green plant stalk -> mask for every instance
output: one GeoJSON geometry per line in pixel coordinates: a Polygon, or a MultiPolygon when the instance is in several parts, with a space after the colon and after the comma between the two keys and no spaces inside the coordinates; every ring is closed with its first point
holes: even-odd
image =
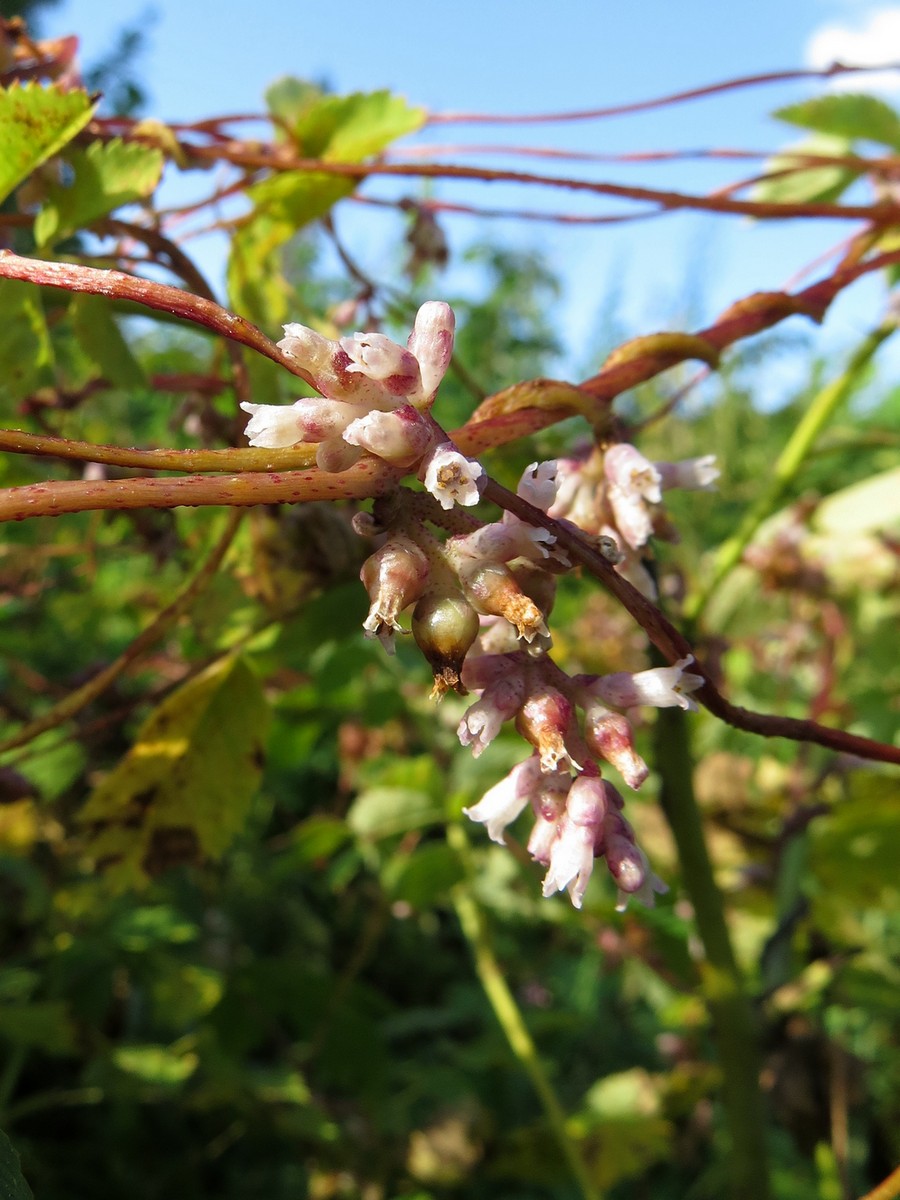
{"type": "Polygon", "coordinates": [[[760,1067],[759,1040],[750,1000],[731,943],[720,890],[716,884],[693,788],[693,764],[686,714],[680,708],[660,709],[654,732],[656,765],[661,777],[661,805],[676,842],[684,885],[692,904],[705,958],[700,970],[702,991],[710,1016],[723,1079],[722,1100],[731,1141],[729,1200],[766,1200],[770,1193],[765,1130],[765,1112],[759,1085],[760,1067]]]}
{"type": "Polygon", "coordinates": [[[685,604],[684,615],[689,623],[696,624],[721,583],[739,563],[746,548],[763,522],[778,508],[821,433],[844,401],[851,395],[864,371],[881,345],[897,329],[896,321],[889,319],[871,332],[854,352],[844,373],[820,390],[811,403],[785,445],[774,466],[769,484],[745,515],[734,534],[719,547],[711,577],[685,604]]]}
{"type": "MultiPolygon", "coordinates": [[[[546,1071],[514,997],[507,984],[501,967],[494,953],[483,914],[469,887],[461,884],[455,889],[454,904],[463,933],[471,948],[478,977],[490,1004],[512,1050],[532,1084],[560,1150],[585,1200],[602,1200],[601,1194],[592,1180],[578,1147],[568,1131],[565,1112],[546,1071]]],[[[447,829],[447,842],[465,862],[469,857],[469,842],[460,824],[450,823],[447,829]]]]}

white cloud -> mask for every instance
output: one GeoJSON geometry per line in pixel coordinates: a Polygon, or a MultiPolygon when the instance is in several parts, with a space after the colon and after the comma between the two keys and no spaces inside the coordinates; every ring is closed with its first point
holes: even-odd
{"type": "MultiPolygon", "coordinates": [[[[883,65],[900,62],[900,4],[870,10],[855,24],[830,23],[820,27],[810,36],[805,49],[805,61],[811,68],[824,69],[836,62],[852,65],[883,65]]],[[[833,87],[843,90],[889,92],[900,92],[900,70],[836,76],[831,82],[833,87]]]]}

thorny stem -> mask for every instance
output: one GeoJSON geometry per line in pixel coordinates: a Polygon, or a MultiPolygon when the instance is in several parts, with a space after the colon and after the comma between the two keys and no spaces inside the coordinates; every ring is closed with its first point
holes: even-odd
{"type": "Polygon", "coordinates": [[[765,1200],[769,1193],[764,1107],[759,1085],[760,1069],[759,1039],[750,1000],[732,947],[721,895],[714,877],[693,788],[693,765],[686,714],[679,708],[659,709],[654,731],[656,765],[661,777],[660,802],[677,846],[685,888],[692,903],[705,958],[700,968],[702,990],[710,1015],[723,1077],[722,1099],[731,1140],[729,1200],[765,1200]]]}
{"type": "Polygon", "coordinates": [[[722,544],[717,554],[713,570],[707,584],[685,605],[685,615],[689,622],[696,624],[723,581],[740,562],[745,550],[760,526],[781,504],[803,463],[810,453],[817,439],[838,408],[849,396],[882,343],[896,331],[896,320],[890,319],[871,332],[854,353],[845,372],[822,389],[814,398],[788,440],[772,469],[769,485],[748,511],[735,533],[722,544]]]}
{"type": "MultiPolygon", "coordinates": [[[[578,1147],[568,1132],[565,1112],[539,1056],[536,1047],[494,952],[485,918],[470,888],[460,885],[454,891],[454,905],[464,935],[470,946],[480,983],[513,1052],[532,1084],[557,1143],[585,1200],[602,1200],[601,1194],[592,1180],[578,1147]]],[[[465,863],[468,859],[470,848],[465,832],[459,824],[451,823],[447,829],[447,841],[465,863]]]]}
{"type": "Polygon", "coordinates": [[[207,559],[185,588],[127,647],[115,660],[40,716],[0,743],[0,754],[29,743],[45,732],[58,726],[69,720],[100,696],[124,670],[162,637],[188,609],[213,579],[231,545],[244,513],[237,511],[230,514],[224,531],[207,559]]]}

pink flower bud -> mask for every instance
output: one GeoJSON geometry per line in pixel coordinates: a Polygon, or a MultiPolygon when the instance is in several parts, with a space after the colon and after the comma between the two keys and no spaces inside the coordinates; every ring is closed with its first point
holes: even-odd
{"type": "MultiPolygon", "coordinates": [[[[549,864],[553,846],[559,834],[559,825],[565,809],[565,798],[572,781],[567,773],[554,772],[549,774],[542,773],[542,782],[532,795],[532,806],[535,812],[535,822],[527,846],[528,852],[535,861],[545,866],[549,864]]],[[[536,755],[533,761],[538,762],[536,755]]]]}
{"type": "Polygon", "coordinates": [[[464,690],[460,677],[465,656],[477,637],[479,626],[477,613],[460,593],[444,594],[433,592],[419,599],[413,614],[412,631],[417,644],[431,665],[434,673],[432,696],[439,699],[446,691],[452,689],[462,694],[464,690]]]}
{"type": "Polygon", "coordinates": [[[422,305],[418,311],[413,330],[408,340],[408,350],[417,358],[420,374],[420,386],[418,392],[410,393],[410,400],[426,408],[433,399],[451,360],[454,339],[455,319],[453,311],[445,302],[430,301],[422,305]]]}
{"type": "Polygon", "coordinates": [[[364,562],[360,575],[371,600],[370,612],[362,625],[368,637],[378,636],[389,653],[393,653],[393,631],[400,628],[397,619],[397,615],[421,596],[429,576],[429,562],[421,550],[409,537],[399,534],[394,536],[364,562]]]}
{"type": "Polygon", "coordinates": [[[516,728],[539,752],[542,769],[548,772],[556,770],[561,764],[579,767],[571,758],[566,745],[566,736],[573,728],[573,709],[569,700],[555,688],[547,687],[528,697],[516,718],[516,728]]]}
{"type": "Polygon", "coordinates": [[[555,502],[557,490],[557,464],[555,460],[540,463],[536,462],[529,465],[522,474],[517,489],[517,494],[545,513],[555,502]]]}
{"type": "Polygon", "coordinates": [[[468,568],[460,573],[460,580],[467,594],[479,611],[484,614],[501,616],[515,626],[519,636],[530,644],[538,634],[550,636],[542,612],[530,597],[526,596],[507,567],[501,564],[489,564],[468,568]]]}
{"type": "Polygon", "coordinates": [[[350,360],[347,372],[362,375],[383,385],[387,392],[395,396],[404,397],[419,387],[420,383],[419,365],[414,355],[398,345],[385,335],[378,333],[356,333],[351,336],[341,338],[339,344],[350,360]]]}
{"type": "Polygon", "coordinates": [[[635,749],[633,729],[627,718],[598,704],[592,704],[585,711],[584,737],[591,752],[612,764],[622,775],[629,787],[638,790],[650,773],[647,765],[635,749]]]}
{"type": "Polygon", "coordinates": [[[521,674],[513,674],[498,680],[485,690],[481,698],[468,709],[458,727],[458,737],[462,746],[472,746],[473,757],[477,758],[497,735],[503,723],[514,715],[523,702],[525,693],[525,677],[521,674]]]}
{"type": "Polygon", "coordinates": [[[303,397],[291,405],[259,405],[243,401],[240,407],[251,416],[245,431],[251,445],[266,448],[283,448],[302,443],[317,443],[340,435],[349,424],[366,413],[366,408],[320,397],[303,397]]]}
{"type": "Polygon", "coordinates": [[[419,460],[434,445],[434,424],[411,405],[407,404],[389,412],[374,410],[355,420],[344,430],[343,437],[346,442],[359,447],[397,467],[406,468],[419,460]]]}

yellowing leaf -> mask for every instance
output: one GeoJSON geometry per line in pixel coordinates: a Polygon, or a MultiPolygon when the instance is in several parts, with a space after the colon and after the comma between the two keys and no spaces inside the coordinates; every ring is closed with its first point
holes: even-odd
{"type": "Polygon", "coordinates": [[[85,91],[64,91],[56,87],[41,87],[35,84],[14,85],[0,90],[0,202],[4,199],[44,161],[59,151],[87,124],[93,114],[94,104],[85,91]]]}
{"type": "Polygon", "coordinates": [[[147,1083],[159,1086],[175,1086],[183,1082],[193,1074],[199,1063],[198,1056],[194,1052],[179,1053],[168,1047],[155,1045],[121,1047],[114,1052],[113,1061],[120,1070],[147,1083]]]}
{"type": "Polygon", "coordinates": [[[220,857],[245,823],[259,779],[263,735],[269,714],[259,681],[242,659],[234,658],[218,663],[168,697],[148,718],[131,750],[89,798],[80,818],[87,831],[87,852],[117,890],[142,885],[168,867],[220,857]]]}
{"type": "Polygon", "coordinates": [[[35,225],[35,237],[39,245],[44,246],[71,234],[119,207],[150,195],[159,182],[164,164],[163,152],[157,148],[116,139],[108,143],[94,142],[84,150],[75,150],[66,156],[74,177],[69,185],[53,184],[48,190],[47,203],[38,215],[35,225]]]}

